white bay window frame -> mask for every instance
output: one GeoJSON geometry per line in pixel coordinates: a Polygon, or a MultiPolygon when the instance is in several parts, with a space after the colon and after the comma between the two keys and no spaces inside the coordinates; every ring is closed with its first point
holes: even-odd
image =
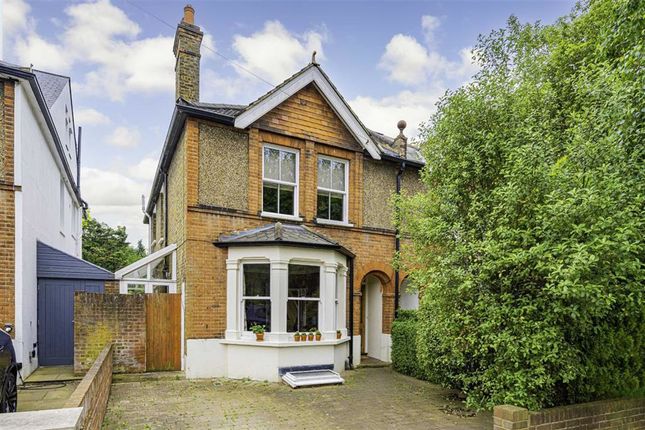
{"type": "Polygon", "coordinates": [[[293,333],[287,331],[287,300],[296,300],[288,298],[288,269],[290,264],[307,265],[320,267],[320,292],[318,302],[318,330],[323,334],[323,342],[302,342],[301,347],[336,341],[336,330],[341,329],[344,339],[347,334],[346,328],[345,295],[348,287],[346,273],[345,256],[332,249],[300,248],[288,246],[229,247],[229,257],[226,262],[227,270],[227,326],[225,334],[225,342],[242,343],[258,346],[253,333],[244,329],[243,264],[261,264],[270,261],[271,321],[271,332],[266,332],[264,345],[294,344],[293,333]],[[339,281],[343,285],[336,285],[339,281]]]}

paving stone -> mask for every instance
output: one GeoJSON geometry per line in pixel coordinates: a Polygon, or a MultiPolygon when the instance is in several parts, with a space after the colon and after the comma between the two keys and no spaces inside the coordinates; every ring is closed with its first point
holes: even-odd
{"type": "Polygon", "coordinates": [[[448,429],[476,430],[493,428],[491,413],[481,413],[468,418],[445,414],[439,409],[447,406],[458,407],[463,405],[448,398],[449,392],[441,387],[398,374],[389,368],[365,368],[345,373],[346,385],[295,389],[285,385],[241,380],[152,380],[140,382],[114,382],[103,429],[164,429],[171,428],[194,429],[215,428],[238,429],[359,429],[365,428],[448,429]]]}

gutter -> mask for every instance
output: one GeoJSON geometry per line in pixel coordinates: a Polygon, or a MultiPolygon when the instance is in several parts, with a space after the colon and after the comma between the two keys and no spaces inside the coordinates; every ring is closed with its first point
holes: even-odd
{"type": "Polygon", "coordinates": [[[349,351],[349,369],[353,369],[354,351],[354,256],[348,256],[347,259],[348,266],[349,286],[349,332],[350,336],[349,351]]]}
{"type": "MultiPolygon", "coordinates": [[[[395,288],[394,307],[394,317],[396,318],[398,313],[399,305],[399,301],[400,273],[398,267],[395,271],[394,284],[395,288]]],[[[406,167],[406,161],[401,161],[400,167],[396,177],[396,193],[399,197],[401,193],[401,179],[406,167]]],[[[400,231],[397,225],[395,235],[395,251],[398,257],[400,249],[400,231]]]]}
{"type": "Polygon", "coordinates": [[[46,103],[38,82],[34,74],[20,69],[8,67],[4,65],[0,64],[0,73],[5,74],[28,81],[32,91],[47,125],[53,140],[60,159],[68,179],[76,197],[80,205],[84,203],[81,197],[80,192],[64,153],[62,144],[59,137],[49,110],[46,103]]]}

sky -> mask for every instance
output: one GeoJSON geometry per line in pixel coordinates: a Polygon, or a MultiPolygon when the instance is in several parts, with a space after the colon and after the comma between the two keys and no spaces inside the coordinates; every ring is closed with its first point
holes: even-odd
{"type": "MultiPolygon", "coordinates": [[[[572,9],[573,1],[202,1],[192,0],[196,22],[205,34],[202,46],[200,99],[205,102],[247,104],[310,63],[312,51],[317,51],[317,60],[367,127],[395,136],[397,120],[407,120],[406,135],[416,138],[419,124],[428,120],[435,110],[435,104],[444,93],[466,83],[478,69],[471,56],[479,35],[503,27],[511,14],[526,22],[552,23],[572,9]]],[[[141,239],[147,245],[147,227],[142,223],[141,194],[148,195],[174,106],[174,59],[172,48],[176,24],[182,19],[184,2],[141,0],[59,1],[0,0],[3,60],[71,77],[76,126],[83,126],[81,190],[93,217],[112,226],[125,225],[132,243],[141,239]]]]}

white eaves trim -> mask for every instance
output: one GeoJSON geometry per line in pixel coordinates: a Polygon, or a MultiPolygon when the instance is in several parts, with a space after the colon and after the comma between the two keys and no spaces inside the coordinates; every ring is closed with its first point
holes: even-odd
{"type": "Polygon", "coordinates": [[[121,279],[125,275],[155,260],[171,253],[175,251],[178,245],[174,244],[171,244],[123,268],[119,270],[114,273],[116,280],[121,279]]]}
{"type": "Polygon", "coordinates": [[[328,80],[317,67],[312,67],[307,70],[279,89],[275,91],[259,103],[239,115],[235,120],[234,127],[243,129],[249,126],[310,83],[314,82],[333,109],[357,140],[370,154],[375,159],[380,160],[380,155],[376,145],[353,113],[328,80]]]}

